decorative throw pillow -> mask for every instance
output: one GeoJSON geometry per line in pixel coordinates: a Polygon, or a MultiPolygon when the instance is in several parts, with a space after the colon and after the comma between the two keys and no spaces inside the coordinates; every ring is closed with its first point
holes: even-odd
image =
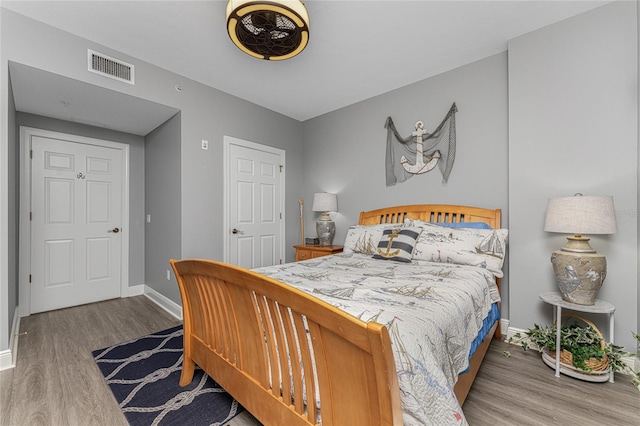
{"type": "Polygon", "coordinates": [[[385,228],[377,246],[376,252],[373,256],[373,258],[385,260],[392,260],[402,262],[411,262],[413,250],[417,239],[422,229],[415,227],[406,227],[396,226],[398,227],[385,228]]]}
{"type": "Polygon", "coordinates": [[[369,225],[371,226],[357,225],[351,226],[347,232],[344,244],[343,253],[361,253],[371,255],[375,253],[377,245],[382,235],[384,228],[389,226],[385,224],[380,225],[369,225]]]}
{"type": "Polygon", "coordinates": [[[414,248],[413,259],[435,262],[450,263],[483,267],[489,270],[497,277],[503,277],[502,267],[504,260],[508,230],[504,229],[495,229],[448,228],[424,221],[414,220],[410,223],[414,226],[419,226],[422,230],[414,248]]]}

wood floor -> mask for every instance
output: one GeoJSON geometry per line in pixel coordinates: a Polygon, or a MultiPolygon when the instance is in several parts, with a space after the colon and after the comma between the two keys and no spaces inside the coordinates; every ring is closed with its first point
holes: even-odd
{"type": "MultiPolygon", "coordinates": [[[[17,367],[0,372],[0,426],[50,425],[55,426],[128,425],[92,358],[91,351],[180,324],[177,320],[144,296],[118,299],[30,316],[21,320],[17,367]]],[[[556,379],[553,371],[542,363],[538,353],[522,351],[519,347],[494,340],[463,409],[471,426],[532,425],[640,425],[640,393],[631,384],[627,376],[616,375],[616,383],[589,383],[563,376],[556,379]],[[503,351],[510,351],[511,357],[503,357],[503,351]]],[[[236,426],[258,424],[246,413],[231,423],[236,426]]]]}

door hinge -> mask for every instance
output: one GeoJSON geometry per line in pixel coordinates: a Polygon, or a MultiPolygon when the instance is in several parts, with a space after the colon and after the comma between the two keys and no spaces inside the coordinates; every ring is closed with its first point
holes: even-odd
{"type": "Polygon", "coordinates": [[[280,211],[279,216],[281,220],[282,218],[282,214],[280,211]]]}
{"type": "Polygon", "coordinates": [[[29,283],[33,282],[32,281],[32,276],[33,275],[29,274],[29,283]]]}
{"type": "Polygon", "coordinates": [[[32,221],[32,212],[30,212],[29,215],[30,215],[29,220],[32,221]]]}
{"type": "Polygon", "coordinates": [[[282,165],[279,166],[280,172],[281,174],[283,170],[283,168],[285,166],[282,165]]]}
{"type": "Polygon", "coordinates": [[[30,159],[34,158],[33,157],[33,150],[30,150],[30,159]]]}

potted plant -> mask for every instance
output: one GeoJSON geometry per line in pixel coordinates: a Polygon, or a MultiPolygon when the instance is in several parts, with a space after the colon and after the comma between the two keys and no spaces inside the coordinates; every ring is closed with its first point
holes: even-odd
{"type": "MultiPolygon", "coordinates": [[[[565,324],[561,326],[560,342],[561,356],[561,372],[577,378],[592,381],[608,381],[609,372],[623,371],[629,368],[622,358],[629,355],[623,348],[612,343],[605,343],[601,333],[591,322],[581,317],[575,316],[565,324]],[[579,320],[586,323],[586,327],[583,327],[574,320],[579,320]]],[[[517,333],[507,341],[511,343],[520,344],[525,351],[534,346],[543,354],[543,361],[550,366],[555,367],[556,343],[556,325],[542,327],[536,324],[532,328],[523,333],[517,333]]]]}

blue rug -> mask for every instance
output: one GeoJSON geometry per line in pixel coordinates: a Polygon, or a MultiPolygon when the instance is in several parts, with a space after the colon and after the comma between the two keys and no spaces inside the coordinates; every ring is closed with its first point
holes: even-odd
{"type": "Polygon", "coordinates": [[[223,425],[242,412],[244,408],[240,405],[203,371],[197,367],[192,382],[183,388],[179,386],[183,355],[183,332],[182,325],[93,352],[94,359],[108,384],[128,422],[133,426],[162,425],[194,425],[223,425]]]}

